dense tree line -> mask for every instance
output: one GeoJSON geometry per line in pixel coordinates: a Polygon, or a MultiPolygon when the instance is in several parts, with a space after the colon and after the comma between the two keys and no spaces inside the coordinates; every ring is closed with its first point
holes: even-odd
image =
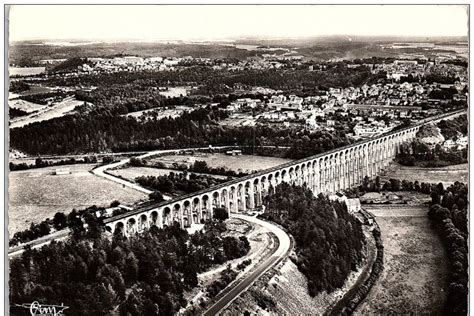
{"type": "Polygon", "coordinates": [[[350,143],[343,131],[336,131],[332,133],[321,131],[297,130],[289,128],[280,128],[258,125],[252,128],[244,127],[229,127],[219,126],[216,122],[228,116],[225,112],[216,109],[200,108],[176,118],[165,118],[158,120],[149,120],[145,122],[138,122],[135,118],[118,116],[104,111],[98,111],[94,113],[70,115],[41,122],[31,124],[11,130],[11,147],[33,155],[44,154],[66,154],[111,151],[145,151],[149,150],[200,147],[210,145],[235,145],[256,147],[263,146],[272,146],[291,147],[285,155],[289,158],[299,158],[320,153],[350,143]]]}
{"type": "Polygon", "coordinates": [[[23,110],[17,108],[11,107],[10,107],[8,111],[9,117],[9,119],[12,119],[24,116],[27,116],[29,113],[23,110]]]}
{"type": "Polygon", "coordinates": [[[384,247],[382,241],[380,229],[376,224],[372,230],[372,234],[374,238],[377,251],[376,259],[372,265],[369,276],[362,284],[358,285],[355,291],[350,292],[349,296],[345,298],[341,301],[342,305],[338,304],[327,314],[331,316],[342,315],[352,315],[359,305],[361,303],[362,303],[369,293],[371,289],[375,284],[383,271],[384,267],[383,256],[384,258],[384,247]]]}
{"type": "Polygon", "coordinates": [[[75,94],[76,99],[88,102],[93,103],[95,107],[100,107],[108,110],[114,114],[124,114],[153,108],[170,107],[181,105],[193,106],[197,104],[205,104],[212,101],[211,97],[204,96],[186,97],[188,96],[168,97],[161,95],[161,91],[147,81],[138,80],[132,84],[107,86],[103,86],[90,91],[78,90],[75,94]]]}
{"type": "Polygon", "coordinates": [[[9,167],[10,171],[24,170],[38,168],[42,168],[51,166],[55,166],[70,165],[84,163],[88,164],[91,163],[97,163],[97,156],[87,156],[80,159],[71,158],[69,159],[64,159],[55,161],[51,160],[43,160],[42,158],[38,158],[35,160],[35,164],[17,163],[10,162],[9,167]]]}
{"type": "Polygon", "coordinates": [[[154,189],[164,193],[176,194],[177,193],[193,193],[227,181],[226,179],[218,179],[210,176],[198,175],[194,173],[186,173],[188,172],[178,173],[170,172],[169,174],[155,177],[156,176],[141,176],[136,178],[135,181],[142,186],[154,189]]]}
{"type": "Polygon", "coordinates": [[[452,59],[441,62],[443,64],[448,64],[452,65],[461,66],[467,68],[468,65],[468,61],[464,59],[460,59],[456,58],[458,59],[452,59]]]}
{"type": "MultiPolygon", "coordinates": [[[[221,175],[231,177],[243,177],[249,174],[241,171],[239,172],[223,167],[209,167],[206,161],[200,161],[198,160],[189,166],[186,164],[173,163],[171,168],[175,170],[192,172],[196,173],[200,173],[217,175],[221,175]]],[[[163,163],[164,162],[159,161],[148,164],[148,161],[140,158],[132,157],[130,160],[129,165],[135,167],[139,167],[146,166],[156,168],[163,169],[170,168],[163,163]]]]}
{"type": "Polygon", "coordinates": [[[365,240],[359,220],[350,214],[345,205],[337,201],[331,201],[325,196],[321,194],[316,198],[307,187],[292,186],[286,183],[282,183],[276,187],[276,192],[268,196],[265,201],[266,209],[263,217],[279,224],[288,230],[295,238],[297,258],[295,262],[301,272],[307,277],[309,294],[313,297],[318,293],[325,290],[331,292],[338,288],[342,287],[350,272],[355,270],[363,255],[362,250],[365,240]]]}
{"type": "Polygon", "coordinates": [[[191,172],[212,174],[228,176],[233,177],[242,177],[248,175],[247,173],[241,171],[239,172],[229,169],[225,167],[209,167],[207,163],[204,161],[200,161],[198,160],[193,163],[187,170],[191,172]]]}
{"type": "Polygon", "coordinates": [[[438,123],[437,126],[440,130],[441,134],[447,139],[456,139],[459,134],[466,135],[468,134],[468,120],[467,115],[462,115],[449,120],[443,120],[438,123]]]}
{"type": "MultiPolygon", "coordinates": [[[[463,163],[467,163],[467,148],[459,150],[455,148],[444,148],[439,144],[431,146],[417,139],[402,145],[396,159],[400,164],[410,166],[419,165],[429,167],[437,167],[463,163]]],[[[418,138],[430,137],[437,134],[437,128],[439,128],[441,134],[447,139],[457,140],[459,136],[467,135],[468,129],[467,115],[462,115],[450,120],[441,120],[436,126],[432,125],[426,125],[417,134],[418,138]]]]}
{"type": "Polygon", "coordinates": [[[399,154],[397,154],[396,161],[405,166],[413,166],[417,165],[427,167],[439,167],[464,163],[467,163],[467,156],[468,152],[467,148],[462,149],[462,150],[442,148],[440,144],[432,147],[416,139],[409,143],[401,145],[401,150],[399,154]]]}
{"type": "Polygon", "coordinates": [[[399,191],[418,192],[428,194],[430,194],[436,186],[435,184],[416,181],[402,180],[392,178],[383,182],[378,175],[373,180],[366,176],[360,186],[352,188],[345,190],[346,195],[353,197],[358,197],[363,195],[368,192],[395,191],[399,191]]]}
{"type": "Polygon", "coordinates": [[[449,76],[433,73],[434,74],[429,74],[423,77],[423,80],[427,82],[429,84],[437,83],[442,84],[453,84],[457,81],[459,81],[459,78],[453,76],[449,76]]]}
{"type": "Polygon", "coordinates": [[[48,70],[48,72],[53,73],[59,73],[66,72],[77,71],[79,66],[83,66],[85,64],[92,65],[93,63],[91,62],[86,58],[73,57],[66,60],[56,65],[55,65],[48,70]]]}
{"type": "Polygon", "coordinates": [[[214,297],[218,294],[234,280],[238,274],[237,272],[232,269],[230,265],[228,265],[226,269],[221,272],[219,278],[210,284],[207,289],[207,293],[210,298],[214,297]]]}
{"type": "Polygon", "coordinates": [[[248,252],[248,242],[244,236],[239,239],[224,236],[226,229],[225,224],[220,222],[208,222],[202,231],[190,235],[177,224],[160,230],[155,226],[145,233],[128,238],[116,233],[112,239],[100,235],[73,237],[65,242],[54,242],[39,249],[28,249],[19,257],[11,260],[10,285],[10,304],[12,312],[20,312],[15,304],[37,301],[53,304],[69,306],[68,315],[108,315],[114,310],[123,315],[172,315],[186,305],[183,295],[184,291],[198,286],[197,273],[204,271],[214,264],[222,264],[227,260],[225,248],[229,243],[234,244],[236,239],[241,247],[238,252],[232,254],[232,258],[248,252]]]}
{"type": "Polygon", "coordinates": [[[193,146],[204,143],[206,138],[215,128],[211,128],[214,121],[226,117],[225,112],[206,109],[198,109],[173,119],[166,118],[156,121],[148,121],[144,123],[140,123],[134,118],[112,115],[106,112],[100,112],[95,115],[83,114],[70,115],[24,126],[11,130],[11,146],[31,154],[58,154],[86,152],[99,152],[107,150],[119,150],[137,148],[141,148],[145,150],[153,148],[169,148],[185,146],[193,146]]]}
{"type": "Polygon", "coordinates": [[[468,196],[468,189],[466,185],[458,182],[456,182],[446,189],[440,184],[432,194],[432,204],[429,211],[429,216],[438,232],[442,238],[448,253],[449,263],[449,276],[448,297],[445,312],[454,315],[466,315],[468,308],[468,222],[467,214],[468,196]]]}
{"type": "Polygon", "coordinates": [[[289,141],[290,148],[286,152],[285,158],[299,159],[318,154],[350,144],[350,140],[346,137],[346,130],[342,129],[339,129],[332,132],[319,130],[314,132],[305,131],[298,133],[298,136],[290,143],[289,141]]]}
{"type": "Polygon", "coordinates": [[[232,91],[228,88],[236,85],[263,86],[278,90],[289,91],[300,90],[306,87],[339,87],[360,86],[364,84],[371,84],[385,78],[384,74],[372,74],[369,68],[364,66],[349,69],[345,63],[329,64],[323,70],[308,71],[307,67],[300,69],[296,67],[260,70],[251,69],[239,70],[217,70],[207,66],[195,66],[180,68],[175,71],[160,71],[122,72],[110,74],[105,73],[64,78],[59,76],[47,78],[44,83],[49,86],[93,86],[97,87],[130,84],[141,80],[148,82],[147,86],[176,86],[191,85],[196,86],[201,85],[202,92],[207,95],[227,93],[232,91]]]}
{"type": "Polygon", "coordinates": [[[28,84],[21,80],[14,80],[16,81],[11,81],[9,87],[9,92],[16,93],[23,92],[29,90],[30,88],[29,84],[28,84]]]}
{"type": "Polygon", "coordinates": [[[445,89],[436,89],[429,92],[428,97],[432,99],[452,100],[454,95],[459,93],[458,92],[455,88],[447,88],[445,89]]]}
{"type": "Polygon", "coordinates": [[[438,144],[432,148],[428,145],[416,139],[410,143],[402,145],[400,153],[396,156],[396,161],[405,166],[413,166],[418,165],[426,167],[439,167],[464,163],[467,163],[467,156],[468,152],[467,147],[461,150],[453,149],[444,149],[438,144]]]}
{"type": "Polygon", "coordinates": [[[19,100],[20,99],[30,102],[42,105],[47,105],[52,101],[61,101],[68,96],[70,96],[70,93],[62,91],[51,91],[53,92],[39,93],[19,96],[19,100]]]}
{"type": "MultiPolygon", "coordinates": [[[[96,212],[102,212],[106,209],[93,206],[88,208],[77,211],[75,209],[67,215],[62,212],[57,212],[52,219],[47,218],[39,223],[31,223],[30,228],[15,233],[9,241],[9,246],[11,247],[22,243],[26,243],[47,235],[54,231],[59,231],[69,227],[76,234],[81,234],[85,232],[84,223],[91,227],[96,227],[102,223],[102,218],[96,216],[96,212]]],[[[90,230],[90,234],[94,234],[97,232],[90,230]]]]}

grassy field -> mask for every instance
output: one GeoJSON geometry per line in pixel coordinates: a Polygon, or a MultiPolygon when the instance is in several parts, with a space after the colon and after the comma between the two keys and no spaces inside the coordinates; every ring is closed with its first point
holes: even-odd
{"type": "Polygon", "coordinates": [[[70,168],[71,174],[64,175],[52,175],[56,167],[51,167],[11,172],[9,176],[9,232],[11,236],[15,232],[29,227],[31,222],[39,222],[48,217],[52,218],[57,211],[69,212],[74,208],[78,209],[87,207],[92,205],[107,206],[114,200],[118,200],[123,203],[130,204],[142,199],[147,199],[146,195],[129,188],[125,188],[118,184],[98,177],[89,172],[95,165],[89,164],[79,164],[77,165],[63,166],[59,168],[70,168]]]}
{"type": "Polygon", "coordinates": [[[42,110],[46,108],[48,106],[38,104],[31,102],[19,99],[15,99],[13,100],[8,100],[8,104],[10,108],[16,108],[26,112],[29,113],[42,110]]]}
{"type": "Polygon", "coordinates": [[[149,161],[160,161],[168,165],[170,165],[175,162],[180,163],[188,163],[188,158],[194,157],[196,161],[206,161],[209,167],[225,167],[231,170],[238,171],[247,171],[262,170],[276,166],[291,161],[290,159],[261,156],[248,155],[234,156],[230,156],[219,153],[215,154],[201,153],[197,153],[193,155],[173,155],[153,158],[149,161]]]}
{"type": "Polygon", "coordinates": [[[366,299],[357,310],[356,315],[418,314],[429,314],[440,315],[443,308],[447,292],[447,259],[440,239],[431,226],[427,216],[385,216],[386,214],[380,216],[374,211],[381,229],[384,248],[384,270],[379,280],[374,286],[366,299]]]}
{"type": "Polygon", "coordinates": [[[74,111],[75,107],[84,103],[73,98],[66,98],[60,102],[53,105],[42,110],[37,113],[34,113],[24,117],[20,117],[16,119],[11,120],[10,128],[15,128],[24,126],[31,123],[49,120],[54,118],[63,116],[69,112],[74,111]]]}
{"type": "Polygon", "coordinates": [[[402,180],[405,179],[410,181],[414,181],[436,183],[442,182],[445,185],[449,185],[457,181],[467,183],[468,181],[468,164],[462,164],[444,167],[434,168],[426,168],[402,166],[393,162],[381,177],[383,180],[393,178],[402,180]]]}
{"type": "Polygon", "coordinates": [[[34,75],[39,74],[45,72],[45,67],[9,67],[9,75],[11,76],[15,76],[15,75],[19,76],[23,76],[34,75]]]}
{"type": "MultiPolygon", "coordinates": [[[[111,170],[108,171],[109,173],[126,179],[132,181],[134,181],[136,177],[143,176],[161,176],[169,174],[170,172],[174,172],[176,175],[183,172],[170,169],[162,169],[147,167],[126,167],[126,168],[111,170]]],[[[212,175],[212,177],[220,179],[227,179],[227,176],[212,175]]]]}
{"type": "Polygon", "coordinates": [[[185,87],[169,87],[167,91],[163,91],[159,93],[162,95],[168,97],[174,97],[185,96],[189,93],[187,93],[187,88],[185,87]]]}

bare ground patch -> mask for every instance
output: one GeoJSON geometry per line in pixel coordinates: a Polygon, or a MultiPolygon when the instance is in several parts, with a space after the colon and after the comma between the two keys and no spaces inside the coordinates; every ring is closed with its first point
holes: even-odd
{"type": "Polygon", "coordinates": [[[21,171],[10,172],[9,177],[9,233],[11,237],[17,231],[28,228],[32,222],[36,223],[48,218],[52,218],[57,211],[68,213],[74,208],[79,209],[94,205],[101,206],[108,206],[114,200],[118,200],[122,203],[132,204],[142,199],[148,199],[145,194],[96,176],[89,172],[95,166],[91,164],[80,164],[60,167],[70,169],[71,174],[61,175],[52,174],[57,167],[51,167],[21,171]]]}
{"type": "Polygon", "coordinates": [[[441,241],[436,233],[432,228],[427,216],[421,217],[405,217],[377,217],[376,219],[381,229],[384,251],[384,270],[379,280],[372,289],[365,301],[361,304],[355,314],[359,315],[376,314],[441,314],[446,299],[447,287],[447,259],[441,241]]]}

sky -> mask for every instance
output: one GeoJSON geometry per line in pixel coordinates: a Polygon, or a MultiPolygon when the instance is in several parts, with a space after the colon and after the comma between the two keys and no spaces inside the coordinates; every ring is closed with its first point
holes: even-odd
{"type": "Polygon", "coordinates": [[[147,41],[169,39],[167,40],[231,39],[241,37],[304,37],[328,35],[411,36],[468,36],[468,9],[466,5],[306,5],[140,5],[133,6],[127,5],[15,5],[10,8],[9,21],[9,31],[10,41],[27,40],[31,39],[105,41],[129,40],[147,41]]]}

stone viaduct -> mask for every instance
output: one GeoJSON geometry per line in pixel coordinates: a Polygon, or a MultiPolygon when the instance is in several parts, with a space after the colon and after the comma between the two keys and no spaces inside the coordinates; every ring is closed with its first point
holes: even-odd
{"type": "Polygon", "coordinates": [[[316,195],[320,193],[332,193],[361,184],[365,176],[374,177],[393,160],[399,150],[402,143],[414,139],[421,126],[430,122],[438,122],[443,119],[450,119],[466,113],[466,109],[440,115],[423,120],[415,125],[387,133],[371,139],[358,142],[320,154],[274,167],[240,178],[235,179],[203,190],[154,205],[141,208],[105,220],[106,228],[109,232],[114,232],[118,227],[127,236],[140,232],[154,225],[161,228],[176,221],[185,229],[193,224],[200,223],[212,217],[214,208],[223,207],[230,212],[240,212],[253,209],[261,205],[264,197],[268,194],[270,190],[282,182],[299,185],[305,184],[316,195]]]}

